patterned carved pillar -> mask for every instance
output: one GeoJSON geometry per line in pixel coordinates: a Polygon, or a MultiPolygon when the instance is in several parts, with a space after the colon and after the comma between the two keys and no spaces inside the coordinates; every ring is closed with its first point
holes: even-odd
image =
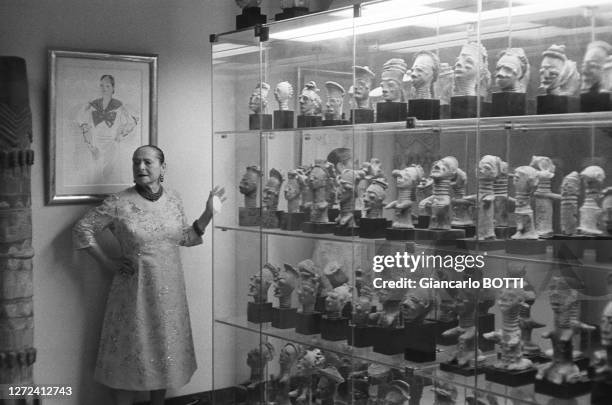
{"type": "Polygon", "coordinates": [[[32,384],[32,370],[36,355],[33,345],[33,283],[32,276],[33,264],[31,204],[31,167],[34,157],[30,147],[32,140],[32,125],[29,104],[25,60],[15,57],[0,57],[0,384],[32,384]]]}

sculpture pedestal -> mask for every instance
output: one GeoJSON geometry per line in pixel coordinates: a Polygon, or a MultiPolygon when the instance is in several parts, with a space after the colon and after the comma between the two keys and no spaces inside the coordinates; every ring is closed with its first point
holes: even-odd
{"type": "Polygon", "coordinates": [[[280,329],[286,329],[295,328],[296,324],[296,318],[297,308],[272,308],[272,327],[280,329]]]}
{"type": "Polygon", "coordinates": [[[255,208],[251,208],[239,207],[239,226],[259,226],[261,223],[261,209],[257,207],[255,208]]]}
{"type": "Polygon", "coordinates": [[[373,109],[368,109],[362,108],[360,109],[351,109],[350,115],[352,123],[356,124],[369,123],[374,123],[374,113],[373,109]]]}
{"type": "Polygon", "coordinates": [[[289,8],[285,8],[281,13],[275,14],[275,21],[280,21],[286,19],[293,18],[301,16],[306,15],[310,12],[309,11],[308,7],[291,7],[289,8]]]}
{"type": "Polygon", "coordinates": [[[248,7],[243,9],[241,14],[236,16],[236,30],[240,30],[246,28],[251,27],[258,24],[265,24],[267,21],[267,16],[262,14],[261,13],[261,9],[258,7],[248,7]]]}
{"type": "Polygon", "coordinates": [[[272,115],[268,114],[249,114],[249,130],[268,129],[272,129],[272,115]]]}
{"type": "Polygon", "coordinates": [[[590,244],[595,247],[596,255],[596,262],[612,262],[612,236],[602,236],[594,238],[596,239],[590,244]]]}
{"type": "Polygon", "coordinates": [[[306,314],[298,312],[296,318],[296,323],[295,332],[306,335],[318,334],[321,330],[321,313],[317,312],[308,313],[306,314]]]}
{"type": "Polygon", "coordinates": [[[437,326],[436,322],[426,320],[419,324],[406,324],[405,328],[407,332],[404,354],[404,359],[413,362],[432,362],[436,360],[436,340],[437,326]]]}
{"type": "Polygon", "coordinates": [[[544,379],[540,380],[536,379],[534,388],[536,393],[539,393],[557,398],[568,399],[574,398],[585,394],[589,392],[591,388],[591,384],[590,381],[571,383],[556,384],[544,379]]]}
{"type": "Polygon", "coordinates": [[[485,366],[485,379],[489,381],[507,386],[514,387],[530,384],[534,382],[537,373],[537,369],[533,367],[523,370],[510,370],[500,369],[490,366],[485,366]]]}
{"type": "Polygon", "coordinates": [[[359,326],[349,325],[347,340],[348,344],[354,347],[358,347],[359,348],[372,346],[373,342],[373,334],[374,328],[367,326],[359,326]]]}
{"type": "Polygon", "coordinates": [[[293,231],[301,230],[303,224],[306,217],[304,213],[297,212],[295,213],[283,213],[281,217],[281,221],[280,225],[281,229],[293,231]]]}
{"type": "Polygon", "coordinates": [[[268,229],[274,229],[280,227],[281,218],[284,213],[285,212],[276,210],[274,211],[262,210],[261,215],[261,227],[268,229]]]}
{"type": "Polygon", "coordinates": [[[527,104],[526,93],[508,92],[497,92],[492,94],[492,116],[496,117],[503,116],[516,116],[525,115],[526,113],[527,104]]]}
{"type": "Polygon", "coordinates": [[[415,236],[415,228],[395,228],[389,227],[391,228],[386,228],[385,233],[385,237],[387,240],[400,241],[410,241],[414,240],[415,236]]]}
{"type": "Polygon", "coordinates": [[[328,221],[331,222],[335,222],[336,218],[338,217],[339,213],[340,212],[338,208],[329,208],[328,211],[328,221]]]}
{"type": "Polygon", "coordinates": [[[484,373],[484,370],[482,366],[474,367],[473,365],[465,366],[461,366],[457,365],[456,361],[440,363],[440,370],[457,374],[464,376],[472,376],[484,373]]]}
{"type": "Polygon", "coordinates": [[[320,234],[333,233],[336,225],[335,222],[312,222],[308,221],[303,223],[302,227],[302,231],[306,233],[320,234]]]}
{"type": "Polygon", "coordinates": [[[475,237],[476,231],[476,226],[474,225],[451,225],[451,229],[456,229],[463,230],[466,238],[471,238],[475,237]]]}
{"type": "Polygon", "coordinates": [[[351,123],[347,120],[343,120],[343,119],[338,120],[334,119],[327,119],[327,118],[322,121],[322,125],[325,126],[333,126],[344,125],[348,125],[351,123]]]}
{"type": "Polygon", "coordinates": [[[359,233],[359,227],[339,226],[337,225],[334,230],[334,235],[339,236],[357,236],[359,233]]]}
{"type": "Polygon", "coordinates": [[[514,226],[496,226],[494,230],[497,239],[509,239],[512,235],[516,233],[516,227],[514,226]]]}
{"type": "Polygon", "coordinates": [[[580,112],[587,112],[608,111],[612,109],[611,93],[602,93],[588,92],[580,95],[580,112]]]}
{"type": "Polygon", "coordinates": [[[348,318],[341,317],[331,319],[324,315],[323,315],[321,323],[321,338],[328,340],[333,341],[346,340],[348,333],[348,318]]]}
{"type": "MultiPolygon", "coordinates": [[[[452,96],[450,103],[450,118],[473,118],[477,117],[477,108],[478,96],[452,96]]],[[[481,100],[480,116],[485,117],[490,115],[490,104],[481,100]]]]}
{"type": "Polygon", "coordinates": [[[553,249],[553,258],[569,261],[577,261],[583,257],[584,249],[587,240],[569,235],[562,235],[556,234],[548,239],[552,245],[553,249]]]}
{"type": "Polygon", "coordinates": [[[376,108],[377,112],[376,117],[376,122],[380,123],[383,122],[388,122],[405,121],[407,114],[407,103],[401,102],[383,102],[385,101],[376,103],[376,108]]]}
{"type": "Polygon", "coordinates": [[[461,249],[470,250],[480,250],[484,251],[499,250],[503,250],[506,245],[506,240],[494,239],[489,239],[481,240],[474,238],[466,238],[462,239],[458,239],[456,244],[457,248],[461,249]]]}
{"type": "Polygon", "coordinates": [[[609,405],[612,397],[612,383],[608,382],[605,380],[596,380],[592,382],[591,397],[591,405],[609,405]]]}
{"type": "Polygon", "coordinates": [[[322,117],[320,116],[314,116],[298,115],[297,120],[297,127],[299,128],[314,127],[318,127],[322,126],[322,117]]]}
{"type": "Polygon", "coordinates": [[[579,112],[580,108],[580,99],[576,97],[553,95],[543,95],[537,97],[537,114],[558,114],[579,112]]]}
{"type": "Polygon", "coordinates": [[[486,313],[478,316],[478,332],[479,336],[478,345],[480,350],[485,351],[491,351],[495,349],[495,342],[484,338],[483,334],[491,332],[495,330],[495,318],[494,314],[486,313]]]}
{"type": "Polygon", "coordinates": [[[248,302],[247,309],[247,321],[254,323],[262,323],[271,322],[272,318],[272,303],[260,303],[248,302]]]}
{"type": "Polygon", "coordinates": [[[464,238],[466,233],[462,230],[456,229],[444,229],[440,230],[436,229],[417,229],[415,232],[415,239],[416,241],[433,243],[437,245],[455,245],[457,239],[464,238]]]}
{"type": "Polygon", "coordinates": [[[429,225],[431,217],[426,215],[419,215],[417,218],[416,225],[415,223],[415,228],[422,229],[426,229],[430,226],[429,225]]]}
{"type": "Polygon", "coordinates": [[[436,120],[440,119],[440,99],[413,99],[408,101],[408,116],[416,118],[420,120],[436,120]]]}
{"type": "Polygon", "coordinates": [[[443,333],[448,330],[452,329],[458,326],[458,322],[455,318],[455,320],[445,321],[435,320],[434,322],[436,326],[436,343],[444,346],[448,346],[456,344],[459,338],[456,336],[449,337],[443,336],[443,333]]]}
{"type": "Polygon", "coordinates": [[[411,332],[403,328],[402,329],[394,328],[385,328],[377,327],[374,328],[373,351],[379,353],[387,355],[393,355],[403,353],[406,347],[408,336],[411,332]]]}
{"type": "Polygon", "coordinates": [[[447,119],[451,118],[451,115],[450,104],[441,104],[440,107],[440,119],[447,119]]]}
{"type": "Polygon", "coordinates": [[[363,218],[360,220],[359,233],[359,237],[364,238],[372,239],[385,237],[385,230],[388,225],[388,221],[383,218],[363,218]]]}
{"type": "Polygon", "coordinates": [[[510,239],[506,241],[506,253],[515,254],[542,254],[546,253],[547,241],[540,239],[510,239]]]}
{"type": "Polygon", "coordinates": [[[278,110],[273,112],[274,124],[274,129],[288,129],[294,127],[294,112],[286,110],[278,110]]]}

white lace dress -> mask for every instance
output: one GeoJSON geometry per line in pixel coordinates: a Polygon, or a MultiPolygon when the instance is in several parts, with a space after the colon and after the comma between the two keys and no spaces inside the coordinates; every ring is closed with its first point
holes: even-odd
{"type": "Polygon", "coordinates": [[[96,243],[95,234],[108,227],[120,243],[123,256],[131,259],[137,269],[134,275],[115,275],[110,288],[94,377],[102,383],[113,388],[144,391],[184,386],[195,372],[196,366],[183,272],[179,252],[179,246],[199,245],[202,241],[186,220],[180,198],[176,193],[165,189],[160,199],[154,202],[144,199],[132,187],[109,197],[99,206],[88,212],[73,228],[74,248],[81,249],[96,243]]]}

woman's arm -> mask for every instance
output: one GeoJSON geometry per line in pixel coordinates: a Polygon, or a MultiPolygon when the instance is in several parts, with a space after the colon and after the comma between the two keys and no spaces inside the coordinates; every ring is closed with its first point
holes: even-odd
{"type": "Polygon", "coordinates": [[[210,192],[207,201],[205,210],[199,218],[195,221],[193,225],[196,232],[201,236],[210,222],[213,216],[215,210],[214,205],[214,197],[216,197],[222,202],[226,201],[225,193],[225,189],[216,185],[210,192]]]}
{"type": "Polygon", "coordinates": [[[105,271],[112,275],[117,273],[127,275],[131,275],[135,273],[135,267],[127,258],[117,259],[112,258],[96,243],[90,245],[84,249],[90,256],[94,258],[105,271]]]}

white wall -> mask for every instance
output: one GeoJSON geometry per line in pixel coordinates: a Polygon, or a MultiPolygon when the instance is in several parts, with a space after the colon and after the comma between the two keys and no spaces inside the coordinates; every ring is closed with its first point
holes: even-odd
{"type": "MultiPolygon", "coordinates": [[[[159,145],[166,151],[168,163],[167,184],[182,193],[188,215],[195,218],[200,213],[209,188],[211,114],[210,89],[210,51],[208,34],[232,30],[238,9],[232,0],[1,0],[0,5],[0,54],[18,56],[26,59],[29,81],[36,160],[32,175],[33,242],[36,254],[34,263],[35,344],[39,357],[35,365],[35,379],[38,384],[72,384],[75,394],[71,399],[45,400],[45,404],[109,404],[107,391],[92,380],[93,370],[108,280],[90,259],[71,250],[70,227],[90,207],[81,205],[45,206],[44,200],[47,106],[47,49],[97,50],[130,53],[154,53],[159,55],[159,145]]],[[[178,395],[211,389],[211,266],[210,235],[202,246],[184,250],[184,264],[199,368],[190,384],[174,394],[178,395]]]]}

